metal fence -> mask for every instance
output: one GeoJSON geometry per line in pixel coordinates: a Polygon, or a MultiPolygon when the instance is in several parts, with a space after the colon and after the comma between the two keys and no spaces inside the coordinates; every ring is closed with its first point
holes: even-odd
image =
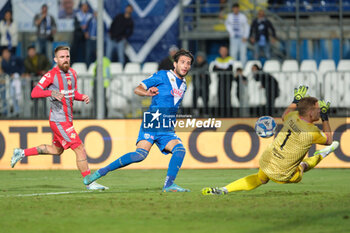
{"type": "MultiPolygon", "coordinates": [[[[233,72],[191,72],[186,79],[188,87],[180,111],[185,114],[189,114],[195,117],[254,117],[265,115],[280,116],[285,108],[292,102],[294,89],[301,85],[309,85],[309,95],[332,102],[333,116],[346,116],[350,106],[350,71],[346,72],[329,71],[324,73],[311,72],[273,72],[267,73],[259,72],[255,74],[249,73],[244,76],[238,76],[233,72]],[[277,82],[271,81],[273,78],[277,82]]],[[[0,109],[1,119],[15,118],[24,119],[47,119],[49,114],[49,102],[47,98],[37,99],[31,99],[30,94],[40,77],[20,78],[15,79],[4,75],[0,79],[0,109]]],[[[105,90],[105,103],[106,109],[105,118],[141,118],[143,112],[151,102],[151,97],[140,97],[134,94],[134,89],[141,81],[150,76],[147,74],[137,73],[115,75],[110,81],[110,85],[105,90]]],[[[84,102],[74,101],[74,118],[96,118],[96,96],[94,86],[94,78],[90,76],[78,76],[78,92],[91,96],[91,103],[86,105],[84,102]]]]}

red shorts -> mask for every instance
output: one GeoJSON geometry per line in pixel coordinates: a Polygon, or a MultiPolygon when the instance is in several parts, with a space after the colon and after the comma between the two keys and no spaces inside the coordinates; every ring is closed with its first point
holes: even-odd
{"type": "Polygon", "coordinates": [[[53,139],[53,143],[55,146],[64,148],[65,150],[69,148],[73,149],[73,150],[83,143],[82,142],[79,137],[74,128],[72,122],[56,122],[50,121],[50,125],[51,129],[52,130],[54,135],[53,139]]]}

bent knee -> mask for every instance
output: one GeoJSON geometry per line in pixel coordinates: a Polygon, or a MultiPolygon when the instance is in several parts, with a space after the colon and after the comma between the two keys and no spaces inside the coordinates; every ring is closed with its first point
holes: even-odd
{"type": "Polygon", "coordinates": [[[136,150],[133,156],[132,155],[132,160],[135,162],[140,162],[144,160],[147,156],[149,152],[148,151],[144,149],[139,148],[137,149],[136,150]]]}
{"type": "Polygon", "coordinates": [[[64,149],[62,148],[58,148],[57,151],[56,155],[61,155],[64,151],[64,149]]]}
{"type": "Polygon", "coordinates": [[[183,145],[182,143],[178,143],[180,144],[175,145],[173,149],[172,150],[172,154],[176,153],[177,152],[183,156],[186,154],[186,150],[183,145]]]}
{"type": "Polygon", "coordinates": [[[268,180],[260,179],[261,183],[264,184],[268,183],[269,182],[269,178],[268,180]]]}
{"type": "Polygon", "coordinates": [[[259,179],[262,184],[264,184],[268,183],[270,179],[269,178],[261,169],[259,169],[258,174],[257,174],[259,179]]]}

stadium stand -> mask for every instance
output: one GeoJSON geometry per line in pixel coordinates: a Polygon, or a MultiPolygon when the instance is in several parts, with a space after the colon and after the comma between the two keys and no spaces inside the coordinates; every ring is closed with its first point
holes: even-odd
{"type": "Polygon", "coordinates": [[[350,60],[340,60],[338,64],[337,69],[339,71],[350,71],[350,60]]]}
{"type": "Polygon", "coordinates": [[[72,68],[76,71],[78,75],[86,75],[90,74],[88,72],[87,65],[85,63],[81,62],[77,62],[72,64],[72,68]]]}
{"type": "Polygon", "coordinates": [[[110,65],[110,70],[112,75],[120,74],[123,73],[123,65],[121,63],[117,62],[112,62],[110,65]]]}
{"type": "Polygon", "coordinates": [[[127,62],[124,68],[124,72],[122,73],[127,74],[137,74],[141,72],[141,67],[140,63],[133,62],[129,62],[128,64],[127,62]]]}
{"type": "Polygon", "coordinates": [[[157,72],[158,68],[158,63],[156,62],[145,62],[143,65],[142,69],[142,73],[147,74],[152,74],[156,72],[157,72]]]}
{"type": "Polygon", "coordinates": [[[303,60],[300,66],[300,71],[311,71],[316,72],[317,70],[317,65],[315,60],[314,60],[306,59],[308,60],[303,60]]]}
{"type": "Polygon", "coordinates": [[[281,67],[280,62],[277,60],[267,60],[264,65],[263,67],[263,71],[268,72],[276,72],[280,71],[281,67]]]}
{"type": "Polygon", "coordinates": [[[297,72],[299,70],[299,66],[297,61],[295,60],[284,60],[282,64],[281,71],[286,72],[291,72],[289,71],[297,72]]]}

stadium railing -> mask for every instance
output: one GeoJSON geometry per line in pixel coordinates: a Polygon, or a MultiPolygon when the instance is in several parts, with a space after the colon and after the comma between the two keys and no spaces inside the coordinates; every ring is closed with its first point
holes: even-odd
{"type": "MultiPolygon", "coordinates": [[[[228,76],[233,76],[235,72],[207,72],[210,82],[206,84],[200,79],[192,78],[200,73],[190,72],[186,79],[188,87],[182,105],[182,112],[197,117],[255,117],[267,113],[266,91],[259,78],[254,78],[251,72],[245,74],[247,81],[241,79],[230,83],[232,79],[227,78],[221,83],[220,88],[231,88],[226,93],[224,105],[219,106],[220,95],[225,92],[219,88],[219,77],[228,76]],[[208,94],[205,89],[198,91],[200,85],[204,86],[208,85],[208,94]],[[208,105],[204,103],[208,95],[208,105]],[[240,88],[238,97],[238,83],[240,88]]],[[[279,96],[276,98],[273,111],[270,115],[279,116],[290,103],[293,98],[293,90],[300,85],[309,85],[309,95],[324,99],[332,103],[332,107],[337,109],[332,116],[344,116],[349,108],[350,104],[350,71],[327,71],[323,73],[312,71],[277,71],[269,73],[277,80],[279,88],[279,96]]],[[[141,118],[143,112],[150,104],[152,98],[143,98],[134,94],[134,88],[144,79],[150,76],[150,73],[124,73],[112,76],[109,86],[106,90],[106,103],[107,111],[106,118],[141,118]]],[[[11,78],[7,76],[0,76],[0,114],[1,119],[47,119],[49,114],[49,99],[31,99],[30,93],[40,77],[21,78],[21,92],[11,96],[11,78]],[[18,100],[20,111],[18,117],[14,112],[14,96],[18,100]]],[[[87,105],[78,101],[74,101],[74,118],[95,118],[96,112],[94,88],[93,83],[94,77],[90,75],[78,75],[78,91],[91,96],[91,103],[87,105]]]]}

